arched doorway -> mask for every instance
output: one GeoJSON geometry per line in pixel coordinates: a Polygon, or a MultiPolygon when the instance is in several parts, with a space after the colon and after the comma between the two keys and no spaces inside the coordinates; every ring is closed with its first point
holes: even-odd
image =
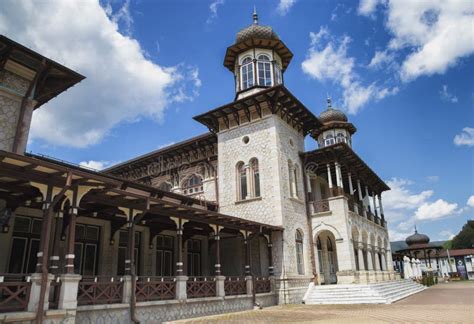
{"type": "Polygon", "coordinates": [[[337,274],[336,276],[338,270],[337,253],[335,238],[333,234],[329,231],[325,230],[317,234],[316,241],[316,245],[319,265],[318,266],[320,280],[321,284],[337,284],[337,274]]]}

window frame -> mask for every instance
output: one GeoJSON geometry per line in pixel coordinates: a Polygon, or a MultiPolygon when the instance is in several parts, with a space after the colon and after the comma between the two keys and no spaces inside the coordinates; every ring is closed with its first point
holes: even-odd
{"type": "Polygon", "coordinates": [[[242,161],[241,161],[236,164],[236,187],[237,201],[241,201],[246,200],[249,196],[249,190],[248,181],[247,168],[246,164],[242,161]]]}
{"type": "Polygon", "coordinates": [[[247,56],[242,59],[242,61],[239,69],[240,71],[240,80],[241,90],[245,90],[250,88],[254,86],[256,82],[255,81],[255,72],[254,61],[251,56],[247,56]],[[244,78],[245,75],[245,80],[244,78]]]}
{"type": "Polygon", "coordinates": [[[259,86],[270,87],[274,85],[273,78],[272,63],[269,56],[266,54],[259,54],[257,58],[257,83],[259,86]],[[267,77],[267,73],[269,73],[268,79],[267,77]],[[261,83],[261,79],[263,79],[263,83],[261,83]]]}
{"type": "Polygon", "coordinates": [[[295,233],[295,241],[296,257],[297,271],[299,275],[304,275],[305,271],[304,270],[304,234],[303,234],[301,229],[297,229],[295,233]]]}

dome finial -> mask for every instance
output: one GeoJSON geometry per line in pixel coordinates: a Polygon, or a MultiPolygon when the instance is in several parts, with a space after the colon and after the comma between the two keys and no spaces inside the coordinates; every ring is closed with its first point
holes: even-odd
{"type": "Polygon", "coordinates": [[[253,24],[258,25],[258,15],[256,10],[256,6],[254,4],[253,19],[253,24]]]}
{"type": "Polygon", "coordinates": [[[332,102],[331,98],[329,94],[327,94],[327,102],[328,106],[327,107],[328,109],[332,109],[332,102]]]}
{"type": "Polygon", "coordinates": [[[414,225],[415,233],[418,233],[417,230],[416,224],[414,225]]]}

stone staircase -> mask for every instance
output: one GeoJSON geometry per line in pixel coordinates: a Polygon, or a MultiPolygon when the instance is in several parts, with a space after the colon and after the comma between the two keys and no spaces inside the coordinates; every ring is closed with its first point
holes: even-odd
{"type": "Polygon", "coordinates": [[[318,286],[311,283],[303,299],[304,304],[388,304],[424,290],[426,287],[408,279],[409,280],[401,280],[389,281],[371,284],[354,284],[318,286]]]}

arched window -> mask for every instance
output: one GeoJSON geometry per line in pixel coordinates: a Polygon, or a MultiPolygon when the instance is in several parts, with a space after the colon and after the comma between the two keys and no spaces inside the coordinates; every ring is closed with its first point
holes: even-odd
{"type": "Polygon", "coordinates": [[[303,235],[301,230],[297,230],[296,232],[295,239],[296,252],[297,266],[298,274],[302,275],[303,273],[304,275],[304,266],[303,247],[303,235]]]}
{"type": "Polygon", "coordinates": [[[163,182],[159,184],[158,189],[165,191],[170,192],[172,188],[171,184],[167,182],[163,182]]]}
{"type": "Polygon", "coordinates": [[[257,62],[258,70],[258,84],[261,86],[270,86],[272,85],[271,74],[271,65],[270,58],[266,55],[259,55],[258,58],[257,62]]]}
{"type": "Polygon", "coordinates": [[[236,167],[237,183],[237,200],[242,200],[246,199],[248,194],[247,185],[247,180],[246,167],[244,163],[243,162],[239,162],[236,167]]]}
{"type": "Polygon", "coordinates": [[[327,146],[335,144],[335,140],[333,135],[332,134],[328,134],[325,138],[324,143],[325,146],[327,146]]]}
{"type": "Polygon", "coordinates": [[[194,174],[186,180],[183,185],[183,193],[185,194],[192,195],[198,193],[203,192],[203,188],[202,179],[200,176],[194,174]]]}
{"type": "Polygon", "coordinates": [[[259,166],[258,159],[255,158],[250,161],[250,165],[251,175],[253,183],[253,197],[260,197],[260,185],[259,170],[259,166]]]}
{"type": "Polygon", "coordinates": [[[275,80],[275,84],[277,85],[282,83],[282,74],[280,66],[276,63],[274,65],[275,80]]]}
{"type": "Polygon", "coordinates": [[[242,62],[241,69],[241,86],[242,90],[244,90],[253,86],[254,84],[254,80],[253,63],[252,59],[250,57],[246,57],[242,62]]]}
{"type": "Polygon", "coordinates": [[[340,132],[340,133],[337,134],[336,138],[336,142],[338,143],[342,143],[342,142],[346,143],[347,142],[346,138],[344,134],[340,132]]]}

